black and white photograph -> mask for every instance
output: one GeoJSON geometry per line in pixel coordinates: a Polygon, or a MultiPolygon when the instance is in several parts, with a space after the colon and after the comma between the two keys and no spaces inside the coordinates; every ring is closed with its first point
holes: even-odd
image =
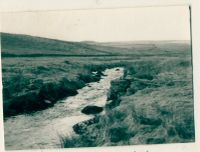
{"type": "Polygon", "coordinates": [[[191,8],[188,4],[180,6],[151,6],[147,7],[94,9],[35,11],[9,12],[1,13],[1,58],[3,110],[4,144],[6,150],[62,149],[71,148],[124,146],[137,145],[150,145],[184,143],[195,143],[194,99],[193,82],[191,8]]]}

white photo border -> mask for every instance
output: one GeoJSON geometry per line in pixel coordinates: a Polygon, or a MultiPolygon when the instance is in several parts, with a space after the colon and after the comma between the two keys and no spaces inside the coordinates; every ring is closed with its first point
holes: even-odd
{"type": "MultiPolygon", "coordinates": [[[[193,81],[194,93],[194,97],[195,129],[195,143],[168,144],[154,145],[141,145],[125,146],[109,147],[83,148],[60,149],[32,150],[22,150],[18,152],[50,152],[63,152],[110,152],[162,152],[196,152],[200,151],[200,100],[200,67],[200,33],[200,0],[169,0],[167,1],[161,0],[102,0],[50,0],[52,1],[47,0],[0,0],[0,13],[4,12],[39,11],[56,10],[87,9],[91,9],[114,8],[141,7],[148,6],[161,6],[182,5],[186,5],[191,6],[192,14],[191,12],[192,22],[192,29],[193,63],[193,81]]],[[[3,109],[4,108],[0,107],[0,151],[5,152],[4,144],[3,121],[3,109]]],[[[2,91],[2,81],[0,78],[0,88],[2,91]]],[[[0,96],[2,107],[2,92],[0,96]]],[[[0,71],[0,77],[1,75],[1,70],[0,71]]],[[[0,67],[1,68],[1,63],[0,67]]]]}

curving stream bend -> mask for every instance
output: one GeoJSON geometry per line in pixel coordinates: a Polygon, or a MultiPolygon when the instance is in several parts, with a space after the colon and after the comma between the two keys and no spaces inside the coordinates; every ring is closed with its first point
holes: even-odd
{"type": "Polygon", "coordinates": [[[95,82],[89,83],[83,88],[78,90],[78,94],[75,96],[69,97],[66,99],[58,102],[52,107],[48,109],[41,111],[36,112],[31,115],[20,115],[8,118],[4,123],[5,145],[6,150],[36,149],[51,148],[60,148],[61,146],[59,135],[69,135],[74,133],[72,127],[75,124],[82,121],[92,118],[92,116],[83,114],[80,112],[84,107],[89,105],[104,106],[106,102],[107,96],[108,91],[110,87],[110,82],[115,79],[120,78],[123,74],[123,68],[113,68],[111,69],[107,69],[103,72],[105,76],[103,76],[99,82],[95,82]]]}

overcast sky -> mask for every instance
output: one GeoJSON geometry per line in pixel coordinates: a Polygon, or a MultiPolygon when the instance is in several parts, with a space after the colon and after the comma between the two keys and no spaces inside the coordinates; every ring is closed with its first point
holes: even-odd
{"type": "Polygon", "coordinates": [[[145,7],[117,9],[109,9],[87,10],[76,10],[60,11],[38,12],[29,12],[7,13],[1,14],[1,31],[11,33],[26,34],[36,36],[58,39],[70,41],[98,41],[102,42],[111,41],[124,41],[147,40],[190,40],[190,34],[189,10],[188,6],[170,6],[166,7],[145,7]]]}

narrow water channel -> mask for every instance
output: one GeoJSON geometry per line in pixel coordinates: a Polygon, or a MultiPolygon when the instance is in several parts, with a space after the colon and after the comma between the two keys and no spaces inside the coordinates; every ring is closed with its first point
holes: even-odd
{"type": "Polygon", "coordinates": [[[81,110],[85,107],[89,105],[104,106],[106,102],[108,90],[109,90],[111,81],[120,77],[123,75],[123,68],[113,68],[111,69],[107,69],[103,72],[104,74],[99,82],[95,82],[89,83],[83,88],[78,90],[78,94],[75,96],[69,97],[66,99],[58,102],[52,107],[48,109],[41,111],[36,112],[31,115],[20,115],[11,117],[4,122],[5,146],[6,150],[36,149],[53,148],[60,148],[61,146],[59,135],[70,135],[74,133],[72,127],[75,124],[82,121],[92,118],[92,116],[86,115],[81,113],[81,110]]]}

